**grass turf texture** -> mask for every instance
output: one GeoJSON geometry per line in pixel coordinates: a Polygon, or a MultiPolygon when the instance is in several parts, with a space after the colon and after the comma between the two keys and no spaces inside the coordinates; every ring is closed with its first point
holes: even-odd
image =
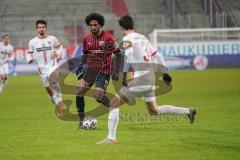
{"type": "MultiPolygon", "coordinates": [[[[119,144],[115,145],[95,145],[96,142],[106,137],[107,133],[107,115],[98,118],[98,129],[94,131],[78,130],[74,130],[78,122],[68,122],[62,121],[56,118],[54,112],[54,108],[49,100],[45,91],[42,87],[38,76],[22,76],[10,78],[8,85],[3,96],[0,96],[0,160],[27,160],[41,160],[66,159],[70,160],[83,159],[122,159],[172,159],[177,160],[210,159],[214,159],[218,160],[222,159],[235,160],[240,158],[240,139],[239,135],[240,131],[240,69],[220,69],[218,70],[209,70],[200,72],[191,70],[170,72],[173,78],[174,90],[170,93],[166,95],[158,97],[158,104],[170,104],[180,106],[187,106],[196,105],[199,111],[196,122],[192,125],[185,119],[178,121],[147,121],[143,122],[122,120],[119,124],[118,132],[119,144]]],[[[125,106],[121,109],[121,113],[139,113],[146,114],[146,109],[140,99],[135,107],[129,107],[125,106]]],[[[88,110],[97,105],[94,99],[86,98],[86,105],[88,110]]],[[[67,81],[72,84],[76,84],[76,76],[70,76],[67,81]]],[[[74,96],[64,95],[65,98],[75,100],[74,96]]],[[[72,112],[76,112],[75,104],[71,106],[72,112]]]]}

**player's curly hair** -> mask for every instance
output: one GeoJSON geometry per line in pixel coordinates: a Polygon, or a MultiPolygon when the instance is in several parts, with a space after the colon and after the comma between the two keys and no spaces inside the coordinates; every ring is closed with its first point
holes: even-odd
{"type": "Polygon", "coordinates": [[[101,26],[102,27],[103,27],[105,23],[105,19],[104,18],[101,14],[97,13],[90,13],[87,17],[86,15],[85,22],[88,26],[90,23],[90,21],[94,20],[98,21],[98,22],[101,26]]]}

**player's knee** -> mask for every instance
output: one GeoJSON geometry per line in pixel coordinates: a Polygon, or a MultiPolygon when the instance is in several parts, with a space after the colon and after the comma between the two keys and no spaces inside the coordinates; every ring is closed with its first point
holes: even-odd
{"type": "Polygon", "coordinates": [[[101,102],[102,99],[104,95],[104,92],[100,91],[96,91],[94,94],[94,99],[95,97],[96,101],[101,102]]]}
{"type": "Polygon", "coordinates": [[[76,95],[79,96],[84,96],[85,92],[87,89],[87,88],[82,86],[78,86],[77,89],[76,95]]]}
{"type": "Polygon", "coordinates": [[[110,102],[110,106],[109,104],[110,108],[118,107],[120,103],[118,99],[117,98],[113,98],[110,102]]]}
{"type": "Polygon", "coordinates": [[[55,79],[56,80],[58,76],[57,75],[54,71],[52,73],[48,75],[49,79],[55,79]]]}
{"type": "Polygon", "coordinates": [[[53,88],[58,85],[58,82],[56,81],[50,81],[49,84],[50,87],[53,88]]]}
{"type": "Polygon", "coordinates": [[[4,76],[3,80],[6,81],[8,80],[8,77],[6,76],[4,76]]]}

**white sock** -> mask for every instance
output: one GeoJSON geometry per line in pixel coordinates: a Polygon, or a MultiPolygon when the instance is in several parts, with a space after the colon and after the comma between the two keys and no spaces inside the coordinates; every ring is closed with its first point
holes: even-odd
{"type": "Polygon", "coordinates": [[[3,81],[0,81],[0,92],[4,91],[3,90],[3,85],[4,87],[3,81]]]}
{"type": "Polygon", "coordinates": [[[164,106],[159,106],[158,109],[158,114],[190,114],[190,110],[189,108],[177,107],[169,105],[162,105],[164,106]]]}
{"type": "Polygon", "coordinates": [[[55,93],[57,97],[60,98],[61,98],[61,90],[60,86],[58,82],[54,83],[51,85],[51,86],[54,91],[54,95],[55,93]]]}
{"type": "Polygon", "coordinates": [[[116,140],[116,135],[117,127],[119,119],[119,108],[111,108],[109,109],[108,124],[108,128],[109,132],[107,138],[112,140],[116,140]]]}
{"type": "Polygon", "coordinates": [[[48,97],[49,99],[53,104],[54,102],[51,96],[49,94],[48,97]]]}
{"type": "Polygon", "coordinates": [[[52,91],[53,89],[54,95],[53,94],[52,99],[56,105],[60,102],[62,101],[61,90],[60,86],[58,82],[56,82],[54,83],[51,84],[52,91]]]}
{"type": "Polygon", "coordinates": [[[57,94],[54,94],[52,97],[52,99],[56,106],[57,104],[58,106],[58,103],[62,101],[62,98],[60,96],[59,98],[57,94]]]}

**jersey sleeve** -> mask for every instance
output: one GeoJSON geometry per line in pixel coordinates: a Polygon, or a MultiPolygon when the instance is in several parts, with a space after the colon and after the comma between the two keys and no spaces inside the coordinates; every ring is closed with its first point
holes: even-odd
{"type": "Polygon", "coordinates": [[[27,62],[34,60],[33,59],[34,47],[32,43],[32,41],[30,41],[28,47],[28,53],[27,51],[26,58],[27,62]]]}
{"type": "Polygon", "coordinates": [[[156,47],[155,49],[149,41],[147,42],[150,49],[151,56],[153,56],[157,54],[157,52],[156,47]]]}
{"type": "Polygon", "coordinates": [[[34,53],[34,48],[32,44],[32,41],[30,41],[28,47],[28,53],[30,54],[34,53]]]}
{"type": "Polygon", "coordinates": [[[128,72],[130,69],[132,61],[133,53],[133,43],[131,39],[129,38],[124,37],[123,39],[122,46],[124,50],[124,65],[123,72],[128,72]]]}
{"type": "Polygon", "coordinates": [[[82,50],[83,54],[86,53],[87,49],[86,38],[85,36],[83,39],[83,45],[82,50]]]}
{"type": "Polygon", "coordinates": [[[57,56],[58,54],[57,59],[58,59],[62,57],[64,52],[63,48],[60,42],[56,37],[52,36],[53,37],[52,42],[53,40],[53,48],[55,52],[56,50],[57,56]]]}
{"type": "Polygon", "coordinates": [[[10,45],[10,53],[14,53],[14,49],[12,45],[10,45]]]}
{"type": "Polygon", "coordinates": [[[54,49],[57,49],[61,47],[61,43],[60,42],[57,38],[53,36],[53,45],[54,49]]]}
{"type": "Polygon", "coordinates": [[[14,49],[12,45],[10,45],[10,51],[9,49],[10,55],[8,57],[9,62],[10,61],[14,61],[15,58],[14,49]]]}
{"type": "Polygon", "coordinates": [[[110,34],[109,35],[108,42],[108,46],[106,46],[110,49],[108,50],[111,50],[112,53],[116,53],[120,52],[120,50],[116,42],[116,40],[114,36],[110,34]]]}
{"type": "Polygon", "coordinates": [[[133,40],[127,37],[124,37],[120,47],[125,51],[126,54],[126,50],[128,53],[132,48],[133,50],[133,40]]]}
{"type": "Polygon", "coordinates": [[[165,60],[164,60],[163,56],[158,53],[156,49],[152,46],[152,44],[148,41],[150,47],[151,53],[151,61],[154,63],[160,64],[164,66],[166,66],[165,60]]]}

